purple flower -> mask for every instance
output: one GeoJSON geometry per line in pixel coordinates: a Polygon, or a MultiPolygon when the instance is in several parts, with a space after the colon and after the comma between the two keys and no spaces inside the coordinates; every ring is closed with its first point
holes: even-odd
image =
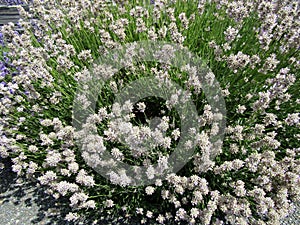
{"type": "Polygon", "coordinates": [[[3,35],[0,31],[0,46],[4,46],[4,42],[3,35]]]}
{"type": "Polygon", "coordinates": [[[4,0],[1,2],[7,5],[21,5],[25,4],[23,1],[19,0],[4,0]]]}
{"type": "Polygon", "coordinates": [[[5,77],[9,72],[9,71],[6,66],[5,63],[0,61],[0,76],[5,77]]]}

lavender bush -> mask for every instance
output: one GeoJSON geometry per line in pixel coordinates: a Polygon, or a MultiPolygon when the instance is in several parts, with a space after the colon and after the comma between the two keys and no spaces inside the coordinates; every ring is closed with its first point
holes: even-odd
{"type": "MultiPolygon", "coordinates": [[[[226,0],[174,1],[158,0],[148,4],[143,1],[125,1],[120,5],[104,0],[61,1],[35,0],[27,13],[20,7],[22,34],[14,33],[15,25],[9,24],[2,27],[0,39],[0,69],[1,121],[0,158],[11,158],[13,164],[12,169],[20,176],[35,180],[48,187],[47,193],[58,199],[67,199],[72,210],[65,218],[69,221],[75,221],[87,215],[93,215],[99,220],[109,214],[115,221],[126,219],[128,225],[131,218],[138,218],[141,224],[280,224],[280,220],[287,215],[291,202],[300,200],[299,121],[300,117],[299,82],[299,2],[280,1],[280,6],[269,0],[254,0],[234,1],[226,0]],[[154,62],[134,62],[117,71],[107,67],[96,67],[103,76],[109,77],[98,94],[96,111],[87,120],[85,126],[97,132],[85,145],[94,156],[81,151],[75,140],[80,135],[73,123],[72,113],[78,84],[90,77],[98,59],[128,43],[147,41],[164,41],[184,47],[201,58],[212,71],[205,78],[220,82],[227,109],[225,136],[219,152],[213,160],[208,159],[203,168],[204,153],[213,146],[208,136],[219,131],[213,123],[218,114],[208,102],[200,81],[187,73],[192,67],[178,68],[154,62]],[[144,99],[137,103],[115,104],[114,99],[117,93],[130,83],[144,77],[164,80],[169,79],[188,90],[199,115],[199,123],[189,134],[197,141],[193,158],[177,173],[170,173],[163,179],[156,179],[152,185],[142,186],[130,186],[126,174],[111,174],[111,180],[105,178],[92,169],[91,164],[98,163],[96,155],[108,151],[115,160],[149,168],[148,178],[152,179],[156,172],[150,165],[156,162],[163,168],[168,168],[168,158],[181,139],[181,119],[171,105],[178,104],[179,94],[166,101],[155,97],[144,99]],[[154,147],[150,152],[142,151],[134,145],[137,140],[147,141],[151,139],[154,147]],[[148,122],[157,117],[161,117],[154,130],[148,122]],[[127,147],[120,141],[124,134],[129,135],[127,147]],[[115,120],[123,111],[127,113],[123,120],[115,120]]],[[[83,96],[81,100],[83,108],[90,103],[83,96]]],[[[167,55],[175,49],[169,48],[160,52],[167,55]]]]}

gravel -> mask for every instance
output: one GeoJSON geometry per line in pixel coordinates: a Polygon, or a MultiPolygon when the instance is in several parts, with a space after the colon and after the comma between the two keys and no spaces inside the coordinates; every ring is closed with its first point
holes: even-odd
{"type": "Polygon", "coordinates": [[[286,219],[282,221],[282,225],[299,225],[300,223],[300,202],[296,202],[298,203],[295,203],[291,210],[290,214],[286,219]]]}

